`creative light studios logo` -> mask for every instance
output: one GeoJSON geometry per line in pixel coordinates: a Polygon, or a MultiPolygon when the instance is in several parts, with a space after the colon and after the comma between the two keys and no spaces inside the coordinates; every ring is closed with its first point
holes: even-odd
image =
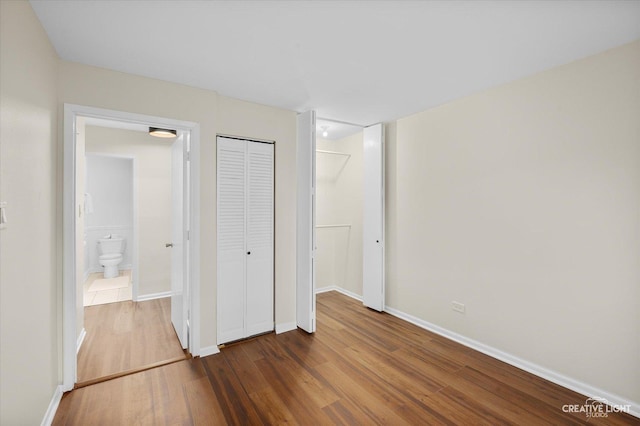
{"type": "Polygon", "coordinates": [[[581,405],[576,404],[566,405],[562,405],[562,411],[566,413],[584,413],[587,418],[607,418],[609,413],[629,413],[630,411],[631,405],[625,405],[609,404],[606,398],[593,397],[586,399],[585,404],[581,405]]]}

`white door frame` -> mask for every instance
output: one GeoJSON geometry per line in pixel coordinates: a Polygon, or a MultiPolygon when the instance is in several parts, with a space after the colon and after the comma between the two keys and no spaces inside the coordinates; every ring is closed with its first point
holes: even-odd
{"type": "Polygon", "coordinates": [[[309,333],[314,333],[316,329],[315,263],[316,241],[315,227],[316,167],[316,142],[315,137],[316,117],[315,110],[303,112],[297,116],[297,197],[296,230],[297,247],[296,258],[296,325],[309,333]]]}
{"type": "Polygon", "coordinates": [[[194,357],[200,355],[200,244],[199,231],[200,199],[199,195],[200,181],[200,127],[198,123],[72,104],[64,103],[63,193],[63,284],[62,288],[63,312],[62,324],[63,340],[63,381],[62,385],[63,391],[71,391],[77,379],[76,302],[76,288],[75,207],[76,203],[75,194],[76,180],[75,176],[76,158],[76,144],[75,125],[77,117],[90,117],[115,120],[157,127],[189,131],[191,136],[190,169],[190,237],[189,246],[190,260],[189,264],[190,310],[189,320],[190,332],[189,350],[194,357]]]}

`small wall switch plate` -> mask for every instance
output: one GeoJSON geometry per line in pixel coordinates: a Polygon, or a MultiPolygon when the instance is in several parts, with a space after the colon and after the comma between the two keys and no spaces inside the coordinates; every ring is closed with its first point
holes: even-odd
{"type": "Polygon", "coordinates": [[[452,309],[457,312],[461,313],[465,313],[465,305],[461,303],[454,301],[452,301],[452,309]]]}

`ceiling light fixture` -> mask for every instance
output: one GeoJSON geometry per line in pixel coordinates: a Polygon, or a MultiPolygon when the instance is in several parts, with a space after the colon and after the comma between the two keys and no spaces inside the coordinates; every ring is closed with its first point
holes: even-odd
{"type": "Polygon", "coordinates": [[[173,129],[168,129],[153,127],[149,127],[149,135],[162,138],[172,138],[177,136],[177,131],[173,129]]]}
{"type": "Polygon", "coordinates": [[[322,126],[321,125],[322,135],[324,138],[328,137],[328,130],[329,126],[322,126]]]}

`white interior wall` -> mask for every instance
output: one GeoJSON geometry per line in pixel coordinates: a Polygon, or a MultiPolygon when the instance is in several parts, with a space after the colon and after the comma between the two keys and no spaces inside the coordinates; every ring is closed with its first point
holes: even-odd
{"type": "Polygon", "coordinates": [[[317,149],[323,151],[339,152],[348,155],[317,153],[317,178],[316,221],[317,225],[351,225],[347,227],[325,228],[317,228],[318,250],[316,264],[317,269],[316,286],[319,290],[324,287],[336,286],[357,295],[362,296],[362,214],[363,192],[362,182],[363,176],[363,133],[359,132],[351,136],[335,141],[317,138],[317,149]]]}
{"type": "Polygon", "coordinates": [[[59,301],[61,276],[60,263],[61,241],[57,226],[60,210],[57,206],[56,182],[57,178],[57,56],[38,20],[28,2],[0,1],[0,200],[7,202],[7,228],[0,231],[0,425],[40,424],[60,380],[60,346],[61,338],[59,301]]]}
{"type": "Polygon", "coordinates": [[[578,381],[640,403],[640,142],[640,40],[625,46],[402,119],[388,127],[387,188],[388,275],[386,304],[393,308],[578,381]],[[452,311],[453,300],[466,304],[466,314],[452,311]]]}
{"type": "MultiPolygon", "coordinates": [[[[136,221],[139,239],[138,244],[138,296],[144,296],[171,291],[171,249],[164,246],[171,241],[171,146],[174,139],[163,139],[154,137],[142,132],[93,126],[87,126],[86,151],[90,154],[98,153],[123,156],[136,159],[135,176],[126,174],[126,170],[109,179],[111,188],[113,184],[124,189],[128,182],[129,191],[109,191],[113,198],[106,200],[107,204],[94,196],[94,215],[87,215],[88,226],[95,230],[88,234],[88,240],[95,254],[96,239],[110,227],[122,229],[128,237],[126,257],[123,261],[123,266],[131,265],[133,258],[133,226],[132,219],[136,221]],[[137,218],[132,217],[133,184],[134,179],[137,195],[137,218]],[[128,200],[130,205],[117,210],[116,206],[124,206],[128,200]]],[[[119,160],[112,157],[101,157],[103,165],[119,160]]],[[[89,155],[87,160],[95,162],[95,156],[89,155]]]]}
{"type": "Polygon", "coordinates": [[[133,263],[133,251],[134,247],[133,234],[134,219],[133,190],[134,179],[133,164],[133,159],[87,152],[86,161],[86,186],[84,191],[91,200],[92,209],[85,209],[85,224],[84,233],[89,259],[87,272],[101,272],[105,269],[99,263],[99,253],[98,240],[106,235],[117,234],[125,238],[125,249],[123,253],[123,260],[119,266],[120,269],[131,268],[133,263]]]}

